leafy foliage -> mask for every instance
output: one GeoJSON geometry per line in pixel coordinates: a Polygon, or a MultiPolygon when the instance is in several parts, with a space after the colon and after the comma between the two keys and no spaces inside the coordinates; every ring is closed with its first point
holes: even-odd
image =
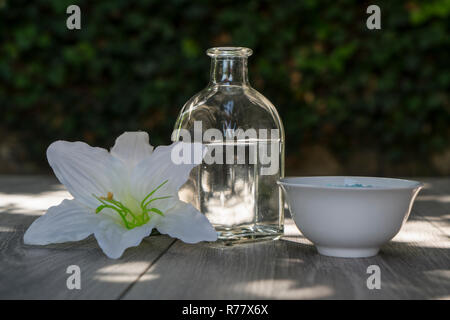
{"type": "Polygon", "coordinates": [[[255,50],[249,62],[250,79],[254,86],[275,104],[284,122],[287,139],[287,152],[290,157],[301,156],[296,151],[304,144],[324,145],[343,161],[355,150],[376,150],[386,162],[398,162],[412,158],[426,166],[431,154],[449,148],[450,127],[448,54],[449,50],[448,23],[450,1],[378,1],[382,14],[382,30],[368,30],[365,25],[368,2],[354,0],[332,1],[258,1],[118,0],[99,1],[75,0],[0,0],[0,87],[1,135],[17,135],[20,143],[26,146],[27,157],[44,164],[45,147],[52,141],[58,139],[83,140],[95,145],[112,145],[114,137],[127,130],[149,130],[153,144],[167,143],[179,110],[186,100],[205,86],[208,78],[209,61],[204,52],[208,47],[225,45],[246,46],[255,50]],[[72,32],[66,28],[66,8],[71,4],[80,5],[82,13],[82,30],[72,32]]]}

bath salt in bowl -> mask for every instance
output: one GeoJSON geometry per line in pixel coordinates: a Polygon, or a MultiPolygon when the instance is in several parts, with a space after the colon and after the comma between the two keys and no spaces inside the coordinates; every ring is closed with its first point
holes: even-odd
{"type": "Polygon", "coordinates": [[[290,177],[281,179],[277,182],[284,190],[291,214],[297,226],[305,237],[313,242],[320,254],[337,257],[367,257],[376,255],[382,245],[393,238],[400,230],[410,213],[415,198],[423,186],[420,182],[400,179],[368,177],[347,177],[290,177]]]}

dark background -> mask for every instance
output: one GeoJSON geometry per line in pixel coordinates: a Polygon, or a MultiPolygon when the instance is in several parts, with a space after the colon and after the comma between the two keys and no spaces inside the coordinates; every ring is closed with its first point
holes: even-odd
{"type": "Polygon", "coordinates": [[[449,36],[450,1],[283,1],[189,1],[181,0],[149,1],[112,0],[102,1],[50,0],[46,1],[0,0],[0,173],[49,172],[44,152],[53,140],[82,140],[92,145],[110,147],[122,131],[147,130],[153,145],[168,144],[176,117],[183,103],[207,85],[210,62],[204,51],[213,46],[247,46],[255,51],[248,64],[251,84],[275,104],[286,129],[286,175],[329,174],[392,175],[450,175],[449,36]],[[80,5],[82,14],[82,30],[66,29],[66,8],[71,4],[80,5]],[[381,30],[368,30],[366,9],[371,3],[381,6],[381,30]]]}

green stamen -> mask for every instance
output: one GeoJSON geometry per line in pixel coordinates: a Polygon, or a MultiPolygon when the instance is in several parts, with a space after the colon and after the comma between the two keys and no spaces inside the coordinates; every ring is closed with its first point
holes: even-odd
{"type": "Polygon", "coordinates": [[[166,180],[162,183],[152,191],[142,200],[141,204],[141,208],[143,209],[145,208],[144,204],[146,200],[150,197],[159,189],[166,183],[169,181],[167,180],[166,180]]]}
{"type": "Polygon", "coordinates": [[[166,180],[149,193],[140,203],[141,211],[140,213],[133,212],[121,202],[114,199],[112,193],[109,191],[107,197],[98,197],[93,194],[93,195],[101,204],[96,208],[95,212],[96,214],[100,213],[103,209],[108,208],[113,210],[120,216],[123,221],[126,228],[128,229],[132,229],[138,226],[140,226],[150,221],[152,215],[156,214],[164,216],[163,212],[157,208],[153,207],[147,208],[153,201],[165,199],[172,197],[170,196],[165,196],[152,198],[150,197],[163,186],[169,180],[166,180]]]}
{"type": "Polygon", "coordinates": [[[146,203],[145,202],[144,208],[146,207],[152,202],[156,200],[160,200],[169,198],[172,196],[166,196],[164,197],[160,197],[154,198],[150,200],[146,203]]]}
{"type": "Polygon", "coordinates": [[[148,210],[156,213],[162,216],[164,216],[164,215],[159,209],[155,208],[150,208],[152,209],[148,210]]]}

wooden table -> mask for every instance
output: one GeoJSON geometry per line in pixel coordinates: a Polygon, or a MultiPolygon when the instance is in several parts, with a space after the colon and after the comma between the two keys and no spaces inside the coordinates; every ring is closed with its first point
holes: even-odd
{"type": "Polygon", "coordinates": [[[128,249],[120,260],[111,260],[104,255],[92,237],[80,242],[43,246],[45,247],[23,245],[23,234],[30,224],[50,206],[70,196],[52,176],[0,176],[0,299],[82,299],[86,298],[109,299],[348,299],[450,299],[450,179],[417,178],[427,184],[416,200],[411,216],[398,235],[389,243],[383,247],[379,255],[371,258],[355,259],[332,258],[319,255],[311,244],[296,229],[291,219],[286,219],[286,235],[280,240],[225,247],[205,243],[194,245],[189,245],[166,236],[153,236],[144,240],[139,247],[128,249]],[[81,289],[69,290],[65,284],[69,276],[66,272],[69,265],[79,265],[81,272],[81,289]],[[367,268],[371,265],[379,266],[381,274],[381,289],[367,289],[367,268]]]}

